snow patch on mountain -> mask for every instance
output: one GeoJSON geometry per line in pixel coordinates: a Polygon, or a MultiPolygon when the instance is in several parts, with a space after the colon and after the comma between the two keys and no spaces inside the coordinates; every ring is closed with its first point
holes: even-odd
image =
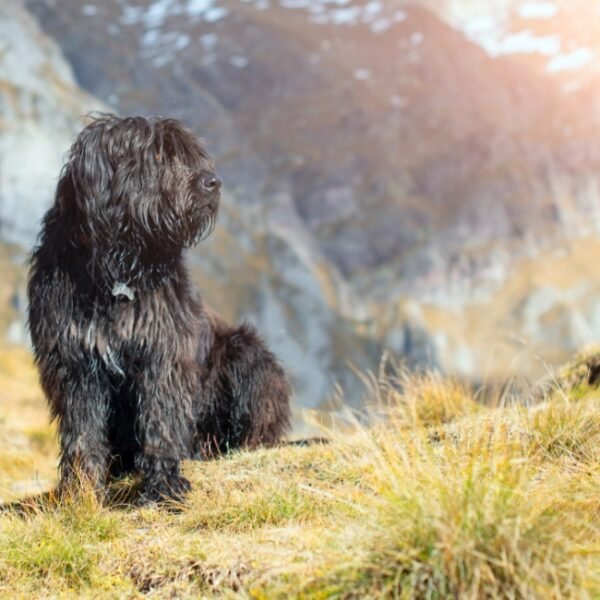
{"type": "MultiPolygon", "coordinates": [[[[313,23],[323,25],[355,26],[362,25],[369,26],[373,33],[381,33],[391,28],[395,24],[407,20],[407,11],[395,7],[391,8],[379,0],[364,1],[342,0],[241,0],[247,4],[251,5],[257,10],[263,11],[273,8],[279,8],[306,12],[313,23]]],[[[231,11],[216,0],[188,0],[184,2],[176,0],[156,0],[147,6],[124,4],[120,21],[124,25],[141,24],[149,29],[162,27],[170,16],[185,15],[194,18],[200,18],[207,22],[216,22],[230,15],[231,11]]],[[[98,8],[93,5],[84,5],[81,10],[86,17],[96,15],[98,8]]]]}
{"type": "Polygon", "coordinates": [[[559,12],[559,8],[555,3],[543,1],[542,2],[536,1],[528,1],[518,6],[517,11],[518,16],[523,19],[551,19],[557,16],[559,12]]]}
{"type": "Polygon", "coordinates": [[[467,38],[481,47],[492,57],[516,55],[536,55],[547,59],[546,72],[550,74],[579,71],[589,66],[597,56],[596,51],[571,35],[565,34],[564,21],[566,10],[561,1],[533,0],[506,2],[494,7],[486,5],[480,8],[469,6],[468,11],[462,3],[451,4],[446,15],[453,25],[464,32],[467,38]]]}
{"type": "Polygon", "coordinates": [[[559,35],[551,35],[538,37],[531,30],[525,30],[514,34],[510,34],[500,40],[496,50],[498,54],[521,54],[538,53],[547,56],[554,56],[560,53],[562,45],[561,39],[559,35]]]}
{"type": "Polygon", "coordinates": [[[591,64],[594,60],[597,54],[589,48],[582,47],[570,52],[557,55],[548,63],[547,70],[550,73],[556,73],[568,70],[579,70],[591,64]]]}

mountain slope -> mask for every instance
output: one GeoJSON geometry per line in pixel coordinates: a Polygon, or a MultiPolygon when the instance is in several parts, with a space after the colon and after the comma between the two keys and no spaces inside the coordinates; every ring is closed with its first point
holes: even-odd
{"type": "MultiPolygon", "coordinates": [[[[532,75],[529,69],[509,61],[494,60],[427,11],[390,2],[389,8],[359,1],[345,3],[342,8],[322,2],[268,5],[233,2],[152,2],[92,7],[70,0],[50,8],[39,0],[28,2],[50,32],[58,36],[81,84],[126,112],[170,112],[185,119],[208,138],[216,152],[226,181],[242,203],[259,203],[281,193],[291,196],[296,212],[327,258],[367,294],[377,291],[372,275],[403,258],[399,279],[425,285],[429,263],[441,262],[445,268],[469,243],[485,257],[489,241],[521,239],[526,229],[537,242],[563,226],[551,190],[555,180],[571,182],[568,167],[573,134],[577,134],[578,175],[593,177],[598,167],[598,153],[590,135],[585,135],[588,121],[571,111],[552,83],[532,75]]],[[[579,198],[569,199],[567,210],[581,210],[579,198]]]]}

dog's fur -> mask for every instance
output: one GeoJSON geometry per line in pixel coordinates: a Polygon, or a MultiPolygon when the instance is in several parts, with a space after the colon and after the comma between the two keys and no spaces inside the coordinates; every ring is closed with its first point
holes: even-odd
{"type": "Polygon", "coordinates": [[[272,445],[278,442],[289,426],[291,389],[283,369],[251,326],[231,327],[192,290],[181,252],[210,234],[219,208],[220,186],[212,160],[196,138],[176,120],[100,115],[78,135],[60,177],[54,204],[44,218],[38,245],[33,253],[29,285],[29,325],[41,381],[53,415],[58,422],[61,449],[59,490],[68,489],[81,475],[102,491],[109,476],[140,470],[143,477],[143,499],[182,498],[190,484],[180,473],[180,461],[244,446],[272,445]]]}

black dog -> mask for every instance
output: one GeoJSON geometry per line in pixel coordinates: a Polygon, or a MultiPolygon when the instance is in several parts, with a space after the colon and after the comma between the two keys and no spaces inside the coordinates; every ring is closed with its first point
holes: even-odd
{"type": "Polygon", "coordinates": [[[43,389],[59,426],[61,491],[83,476],[101,491],[108,478],[139,469],[143,476],[145,501],[182,497],[190,484],[180,473],[180,460],[244,446],[274,445],[289,428],[291,390],[284,371],[251,326],[231,328],[192,290],[181,252],[211,233],[219,206],[221,181],[215,175],[213,162],[196,138],[176,120],[101,115],[82,131],[72,147],[57,187],[55,202],[44,218],[40,241],[33,254],[29,285],[29,324],[43,389]]]}

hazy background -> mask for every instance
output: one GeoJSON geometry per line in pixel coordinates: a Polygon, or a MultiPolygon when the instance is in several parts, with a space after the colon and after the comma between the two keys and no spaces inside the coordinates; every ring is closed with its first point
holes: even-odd
{"type": "Polygon", "coordinates": [[[362,391],[349,366],[375,369],[385,349],[412,367],[434,366],[481,383],[519,375],[532,380],[582,346],[600,339],[600,2],[585,0],[527,1],[454,0],[425,2],[337,0],[106,0],[98,3],[79,0],[1,0],[0,19],[0,346],[27,345],[23,262],[34,241],[41,216],[50,203],[64,155],[88,111],[98,109],[127,114],[158,114],[180,118],[207,141],[226,186],[217,233],[191,253],[190,266],[206,299],[231,320],[247,318],[258,325],[293,376],[298,406],[322,407],[338,381],[350,402],[359,403],[362,391]]]}

